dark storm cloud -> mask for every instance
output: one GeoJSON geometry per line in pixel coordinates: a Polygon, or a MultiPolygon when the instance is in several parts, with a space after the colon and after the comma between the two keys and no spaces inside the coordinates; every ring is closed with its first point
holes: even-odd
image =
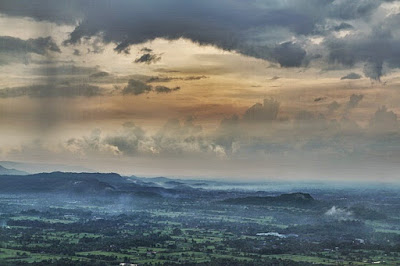
{"type": "Polygon", "coordinates": [[[334,62],[351,67],[358,63],[363,63],[364,67],[363,71],[366,76],[374,80],[380,80],[381,76],[384,75],[383,70],[384,63],[391,68],[396,68],[400,67],[400,50],[397,48],[400,47],[400,36],[398,32],[398,26],[400,22],[400,15],[398,14],[388,16],[388,17],[382,22],[372,28],[370,33],[351,34],[345,38],[328,38],[324,44],[328,50],[330,62],[334,62]]]}
{"type": "Polygon", "coordinates": [[[334,27],[335,32],[336,31],[347,30],[355,28],[351,25],[351,24],[343,22],[338,25],[334,27]]]}
{"type": "MultiPolygon", "coordinates": [[[[22,16],[29,16],[39,20],[46,20],[73,24],[76,21],[81,21],[65,44],[75,44],[87,37],[96,36],[100,34],[106,43],[112,42],[117,44],[115,50],[119,52],[129,52],[129,45],[142,43],[159,37],[172,40],[184,37],[200,44],[210,44],[226,50],[235,50],[243,54],[276,61],[287,67],[300,65],[305,53],[300,46],[289,43],[281,45],[290,35],[258,39],[257,35],[261,34],[267,28],[272,28],[279,33],[284,28],[297,35],[307,35],[312,33],[319,18],[315,17],[316,12],[328,4],[329,0],[292,1],[282,4],[281,1],[273,0],[261,4],[255,1],[231,1],[225,0],[216,2],[209,0],[199,2],[174,0],[162,1],[151,0],[146,2],[121,0],[111,2],[104,0],[100,0],[95,3],[86,1],[59,1],[55,2],[43,0],[34,3],[27,1],[20,2],[10,1],[5,1],[1,11],[6,14],[22,16]],[[289,53],[296,58],[291,60],[283,56],[284,51],[289,53]]],[[[140,57],[138,62],[147,62],[152,59],[152,54],[148,53],[140,57]]]]}
{"type": "Polygon", "coordinates": [[[328,8],[328,14],[332,17],[338,18],[346,20],[357,19],[355,18],[365,17],[371,14],[375,9],[381,5],[381,3],[386,1],[368,0],[348,1],[344,0],[336,0],[332,1],[328,8]]]}
{"type": "MultiPolygon", "coordinates": [[[[338,63],[351,67],[358,63],[368,63],[364,71],[367,77],[378,80],[382,74],[381,66],[386,63],[390,68],[400,67],[400,50],[395,48],[400,46],[399,35],[392,32],[399,24],[398,14],[386,17],[376,25],[372,15],[384,2],[395,2],[388,0],[293,0],[283,1],[277,0],[257,1],[223,0],[219,1],[205,0],[201,1],[161,0],[138,1],[118,0],[114,1],[100,0],[95,2],[82,0],[62,1],[39,0],[34,2],[26,0],[19,1],[3,0],[0,12],[8,15],[33,17],[38,20],[46,20],[77,25],[64,44],[76,44],[86,39],[101,36],[103,43],[115,43],[117,52],[129,53],[130,44],[139,44],[159,38],[173,40],[183,37],[199,44],[213,45],[225,50],[233,50],[246,55],[279,63],[283,67],[295,67],[306,66],[309,61],[321,57],[320,53],[315,51],[309,46],[308,37],[323,36],[328,38],[319,47],[328,57],[330,63],[338,63]],[[352,34],[345,38],[335,38],[332,33],[343,30],[360,31],[362,33],[352,34]],[[363,27],[359,27],[361,20],[369,29],[363,33],[363,27]]],[[[137,62],[153,62],[157,58],[149,51],[143,51],[137,62]]]]}
{"type": "Polygon", "coordinates": [[[362,76],[356,73],[352,72],[353,73],[350,73],[342,77],[341,76],[341,80],[352,79],[360,79],[362,76]]]}
{"type": "Polygon", "coordinates": [[[64,1],[42,0],[37,1],[23,0],[19,1],[9,0],[2,0],[0,7],[0,12],[11,16],[26,17],[31,17],[39,21],[48,21],[55,22],[61,24],[66,24],[64,23],[72,24],[76,23],[77,20],[82,18],[82,14],[80,5],[84,4],[88,9],[91,4],[93,7],[94,3],[89,3],[89,1],[85,4],[84,1],[64,1]]]}
{"type": "Polygon", "coordinates": [[[304,61],[306,54],[307,54],[305,50],[298,44],[291,42],[285,42],[275,47],[272,51],[270,56],[271,56],[272,61],[276,61],[277,62],[283,67],[298,67],[302,65],[304,61]]]}
{"type": "Polygon", "coordinates": [[[31,53],[41,55],[46,55],[51,52],[61,53],[60,49],[51,37],[41,37],[34,39],[23,40],[21,39],[8,36],[0,36],[0,65],[12,63],[16,62],[21,63],[29,63],[29,54],[31,53]]]}
{"type": "Polygon", "coordinates": [[[87,97],[99,96],[103,94],[103,89],[99,87],[87,84],[78,84],[76,85],[67,86],[65,85],[37,85],[16,87],[10,88],[0,89],[0,98],[12,98],[25,96],[33,98],[39,98],[62,97],[76,97],[80,96],[87,97]]]}

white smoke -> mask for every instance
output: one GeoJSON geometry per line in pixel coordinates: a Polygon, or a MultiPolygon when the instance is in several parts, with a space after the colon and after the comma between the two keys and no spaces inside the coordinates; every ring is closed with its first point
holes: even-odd
{"type": "Polygon", "coordinates": [[[332,208],[328,210],[325,214],[325,216],[327,216],[336,220],[352,220],[354,219],[353,214],[352,212],[345,209],[337,208],[336,206],[332,206],[332,208]]]}

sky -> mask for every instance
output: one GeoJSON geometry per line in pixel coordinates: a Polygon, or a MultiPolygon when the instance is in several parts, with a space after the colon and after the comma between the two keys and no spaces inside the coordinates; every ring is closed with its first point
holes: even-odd
{"type": "Polygon", "coordinates": [[[356,180],[397,181],[400,165],[400,132],[398,116],[400,112],[400,27],[400,0],[225,0],[218,1],[156,0],[141,1],[131,0],[56,0],[2,0],[0,6],[0,160],[75,165],[103,172],[116,172],[126,175],[220,178],[235,180],[268,180],[273,179],[296,180],[314,179],[323,180],[356,180]]]}

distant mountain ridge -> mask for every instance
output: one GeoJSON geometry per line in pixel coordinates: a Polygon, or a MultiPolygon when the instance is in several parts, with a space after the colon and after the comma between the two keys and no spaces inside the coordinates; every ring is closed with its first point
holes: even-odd
{"type": "Polygon", "coordinates": [[[124,196],[131,196],[144,198],[175,199],[182,198],[191,200],[195,199],[210,200],[227,204],[262,205],[313,206],[314,199],[310,194],[301,192],[288,194],[282,194],[275,197],[260,195],[260,192],[241,192],[237,191],[233,192],[213,189],[209,190],[196,186],[200,180],[191,180],[187,182],[186,180],[171,179],[163,177],[155,178],[148,178],[128,177],[113,173],[86,173],[64,172],[53,172],[49,173],[45,173],[22,175],[0,175],[0,194],[13,194],[52,193],[56,195],[87,197],[106,196],[110,198],[124,196]],[[227,199],[228,196],[232,197],[227,199]]]}
{"type": "Polygon", "coordinates": [[[44,173],[24,175],[0,175],[0,193],[46,193],[71,194],[88,196],[107,195],[127,195],[147,197],[167,197],[181,195],[186,191],[170,188],[164,188],[152,183],[139,182],[129,177],[124,177],[115,173],[75,173],[53,172],[51,173],[44,173]]]}
{"type": "Polygon", "coordinates": [[[0,165],[0,175],[26,175],[30,174],[24,171],[21,171],[19,170],[6,168],[0,165]]]}
{"type": "Polygon", "coordinates": [[[62,171],[63,172],[96,172],[92,169],[86,168],[87,167],[68,165],[59,164],[39,163],[20,162],[12,161],[0,161],[0,165],[6,168],[11,169],[11,168],[33,174],[37,173],[50,172],[62,171]]]}

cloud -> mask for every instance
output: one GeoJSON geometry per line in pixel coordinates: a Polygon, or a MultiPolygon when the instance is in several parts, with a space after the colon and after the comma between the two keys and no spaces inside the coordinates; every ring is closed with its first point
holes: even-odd
{"type": "Polygon", "coordinates": [[[150,134],[132,122],[123,123],[122,128],[105,135],[99,129],[95,130],[88,136],[84,136],[80,138],[72,138],[63,143],[68,151],[79,154],[83,156],[99,154],[106,156],[125,156],[129,157],[140,156],[154,156],[171,158],[171,156],[208,156],[212,155],[219,157],[226,155],[223,147],[212,142],[212,139],[207,137],[203,132],[201,126],[195,124],[193,116],[189,116],[182,122],[177,119],[169,119],[162,128],[154,134],[150,134]]]}
{"type": "Polygon", "coordinates": [[[245,114],[243,116],[243,120],[247,122],[252,122],[269,121],[276,120],[279,110],[280,103],[274,99],[270,98],[272,99],[264,99],[264,100],[263,104],[259,103],[253,105],[253,106],[246,110],[245,114]]]}
{"type": "Polygon", "coordinates": [[[12,98],[26,96],[33,98],[40,98],[63,97],[80,97],[78,96],[87,97],[91,97],[103,95],[103,89],[97,86],[87,84],[63,85],[57,85],[46,84],[42,85],[25,86],[9,88],[1,89],[0,92],[0,98],[12,98]]]}
{"type": "Polygon", "coordinates": [[[318,97],[314,99],[314,102],[318,102],[322,101],[326,99],[326,97],[318,97]]]}
{"type": "Polygon", "coordinates": [[[0,36],[0,65],[8,64],[13,63],[29,63],[29,54],[36,54],[40,55],[45,56],[52,52],[61,53],[60,49],[51,37],[41,37],[34,39],[23,40],[21,39],[8,36],[0,36]]]}
{"type": "Polygon", "coordinates": [[[110,76],[111,75],[107,72],[103,71],[99,71],[99,72],[94,73],[89,76],[92,78],[102,78],[110,76]]]}
{"type": "Polygon", "coordinates": [[[67,140],[64,144],[65,149],[70,152],[74,154],[78,154],[80,156],[86,156],[88,155],[97,157],[101,155],[118,155],[119,151],[115,146],[106,145],[108,144],[104,140],[104,138],[100,129],[94,129],[89,136],[85,136],[78,138],[71,138],[67,140]]]}
{"type": "Polygon", "coordinates": [[[189,116],[182,122],[175,118],[169,119],[161,129],[156,134],[151,137],[153,150],[156,151],[159,156],[180,156],[184,155],[191,156],[208,156],[212,154],[219,156],[223,153],[218,145],[213,145],[211,140],[203,131],[201,126],[195,124],[195,119],[193,116],[189,116]]]}
{"type": "Polygon", "coordinates": [[[126,85],[122,91],[123,96],[124,95],[132,94],[134,95],[138,95],[146,93],[153,91],[157,93],[169,93],[180,90],[180,87],[168,88],[170,87],[162,86],[156,86],[154,87],[143,82],[138,80],[132,79],[130,79],[127,86],[126,85]]]}
{"type": "Polygon", "coordinates": [[[202,76],[197,76],[179,77],[174,77],[160,76],[150,77],[147,81],[147,83],[160,82],[168,82],[174,80],[192,81],[199,80],[207,78],[207,76],[201,75],[202,76]]]}
{"type": "Polygon", "coordinates": [[[145,52],[133,62],[137,63],[141,63],[150,64],[155,63],[161,60],[161,54],[154,54],[152,50],[148,48],[143,48],[142,47],[141,52],[145,52]]]}
{"type": "Polygon", "coordinates": [[[161,60],[161,56],[160,56],[153,54],[148,53],[141,55],[139,58],[135,59],[135,63],[141,63],[150,64],[155,63],[161,60]]]}
{"type": "Polygon", "coordinates": [[[345,22],[343,22],[338,25],[334,27],[335,32],[336,31],[347,30],[355,28],[350,24],[345,22]]]}
{"type": "MultiPolygon", "coordinates": [[[[65,10],[65,15],[61,6],[66,6],[65,2],[57,4],[40,1],[29,13],[29,8],[17,9],[23,4],[32,6],[29,2],[17,4],[7,1],[3,12],[14,15],[30,16],[39,20],[46,20],[73,24],[77,21],[81,21],[64,44],[76,44],[86,38],[101,36],[105,43],[116,42],[116,52],[129,52],[129,46],[133,44],[139,44],[159,38],[171,39],[186,38],[200,44],[210,44],[225,50],[235,50],[241,53],[282,63],[282,66],[299,66],[305,52],[299,45],[286,41],[292,32],[296,34],[310,34],[315,26],[313,15],[307,13],[300,3],[294,2],[282,5],[276,0],[264,5],[253,2],[244,3],[240,1],[224,1],[216,3],[208,0],[193,4],[175,0],[146,2],[119,0],[110,5],[108,1],[100,0],[93,6],[84,1],[72,1],[65,10]],[[277,32],[277,36],[271,36],[257,40],[257,35],[262,34],[263,28],[270,28],[277,32]],[[285,52],[291,54],[295,59],[291,60],[284,56],[285,52]],[[76,18],[71,18],[73,9],[76,9],[76,18]],[[46,10],[54,14],[46,14],[46,10]]],[[[159,57],[146,52],[139,58],[137,62],[152,62],[159,57]]],[[[313,1],[316,9],[322,6],[319,1],[313,1]]]]}
{"type": "MultiPolygon", "coordinates": [[[[297,162],[299,158],[327,158],[330,163],[335,164],[336,160],[351,159],[344,161],[354,162],[354,160],[371,156],[375,158],[384,158],[398,152],[398,143],[400,139],[397,116],[394,112],[383,107],[378,109],[376,113],[371,115],[370,125],[360,126],[350,116],[339,120],[334,120],[329,117],[329,113],[324,114],[302,110],[295,116],[283,120],[271,115],[269,117],[268,123],[249,123],[238,115],[224,118],[216,130],[204,129],[196,120],[194,116],[189,116],[185,119],[170,118],[158,131],[147,130],[131,122],[126,123],[119,128],[108,130],[106,134],[96,129],[90,135],[67,139],[61,146],[68,152],[93,159],[104,157],[109,158],[136,157],[140,158],[189,159],[198,162],[202,159],[236,161],[246,161],[246,165],[250,163],[259,162],[264,165],[266,160],[274,161],[280,159],[287,161],[293,160],[297,162]]],[[[343,215],[342,211],[336,208],[327,216],[334,217],[339,217],[343,215]]],[[[274,100],[270,99],[271,106],[275,105],[274,100]]],[[[312,167],[324,168],[323,164],[312,167]]],[[[300,163],[296,167],[305,166],[300,163]]],[[[286,113],[287,109],[280,112],[286,113]]]]}
{"type": "Polygon", "coordinates": [[[273,48],[273,49],[270,56],[272,60],[277,62],[283,67],[300,67],[304,62],[307,53],[299,44],[291,42],[285,42],[273,48]]]}
{"type": "Polygon", "coordinates": [[[399,127],[397,116],[393,111],[389,111],[386,106],[379,107],[370,121],[370,128],[377,132],[394,132],[398,131],[399,127]]]}
{"type": "Polygon", "coordinates": [[[380,79],[383,74],[382,72],[383,68],[383,62],[379,61],[372,61],[365,63],[363,71],[365,75],[373,80],[380,81],[380,79]]]}
{"type": "Polygon", "coordinates": [[[82,55],[81,54],[81,53],[78,49],[74,49],[73,55],[78,56],[82,55]]]}
{"type": "Polygon", "coordinates": [[[14,2],[16,1],[9,0],[2,1],[1,10],[2,13],[12,16],[25,17],[31,17],[39,21],[48,21],[55,22],[59,24],[63,24],[65,23],[73,25],[77,20],[82,18],[81,5],[85,4],[86,8],[90,8],[90,5],[83,3],[86,1],[62,1],[40,0],[34,3],[28,0],[23,0],[18,3],[14,2]]]}
{"type": "MultiPolygon", "coordinates": [[[[365,70],[366,75],[377,80],[382,74],[379,70],[382,63],[386,63],[391,68],[400,67],[400,53],[397,48],[400,43],[399,35],[396,31],[400,15],[382,8],[381,4],[393,2],[389,0],[355,0],[350,2],[343,0],[297,0],[281,1],[277,0],[257,1],[222,0],[217,2],[209,0],[194,3],[175,0],[151,0],[144,3],[140,1],[115,0],[111,6],[108,0],[99,0],[93,5],[84,0],[60,1],[39,0],[34,4],[27,0],[16,1],[4,0],[2,4],[2,13],[13,16],[31,17],[40,21],[44,20],[76,26],[65,43],[73,45],[88,39],[96,39],[106,43],[115,43],[115,51],[129,53],[130,45],[143,43],[159,38],[170,40],[185,38],[201,45],[211,45],[228,51],[232,51],[277,63],[282,67],[294,67],[307,66],[310,61],[323,59],[329,63],[337,63],[352,67],[358,63],[367,63],[371,66],[365,70]],[[344,38],[335,34],[341,31],[351,32],[344,38]],[[311,42],[314,37],[324,39],[320,44],[311,42]]],[[[159,60],[159,55],[154,54],[147,48],[140,57],[136,59],[138,63],[153,63],[159,60]]],[[[103,49],[93,49],[99,52],[103,49]]]]}
{"type": "Polygon", "coordinates": [[[359,95],[353,94],[350,97],[349,102],[348,102],[346,107],[348,108],[346,109],[352,109],[358,106],[359,102],[364,98],[364,95],[360,94],[359,95]]]}
{"type": "Polygon", "coordinates": [[[380,6],[383,1],[365,0],[358,0],[349,2],[345,0],[338,0],[330,2],[332,3],[329,6],[329,12],[332,17],[339,18],[345,20],[349,20],[358,18],[363,17],[367,17],[372,14],[375,9],[380,6]]]}
{"type": "Polygon", "coordinates": [[[141,142],[146,140],[145,131],[131,122],[128,122],[123,125],[122,131],[116,134],[108,136],[104,139],[104,143],[111,146],[115,147],[117,152],[127,155],[133,155],[137,154],[141,144],[141,142]]]}
{"type": "Polygon", "coordinates": [[[333,112],[337,110],[341,105],[336,101],[331,102],[328,106],[327,105],[329,112],[333,112]]]}
{"type": "Polygon", "coordinates": [[[171,88],[164,86],[156,86],[153,90],[158,93],[171,93],[171,92],[180,90],[180,87],[171,88]]]}
{"type": "Polygon", "coordinates": [[[350,73],[342,77],[341,76],[341,80],[352,79],[360,79],[362,76],[356,73],[352,72],[353,73],[350,73]]]}
{"type": "Polygon", "coordinates": [[[360,30],[348,35],[344,38],[339,38],[330,36],[324,40],[323,45],[328,50],[328,58],[330,63],[338,63],[348,67],[354,67],[357,63],[362,63],[364,67],[363,71],[366,77],[379,81],[381,77],[385,74],[383,70],[385,65],[389,68],[396,68],[400,67],[400,52],[397,48],[400,44],[400,37],[397,26],[400,22],[400,14],[388,14],[384,19],[377,21],[371,21],[367,30],[360,30]]]}
{"type": "Polygon", "coordinates": [[[150,92],[152,89],[152,87],[143,82],[134,79],[130,79],[127,86],[126,85],[122,91],[122,94],[126,95],[128,94],[139,95],[141,94],[150,92]]]}

